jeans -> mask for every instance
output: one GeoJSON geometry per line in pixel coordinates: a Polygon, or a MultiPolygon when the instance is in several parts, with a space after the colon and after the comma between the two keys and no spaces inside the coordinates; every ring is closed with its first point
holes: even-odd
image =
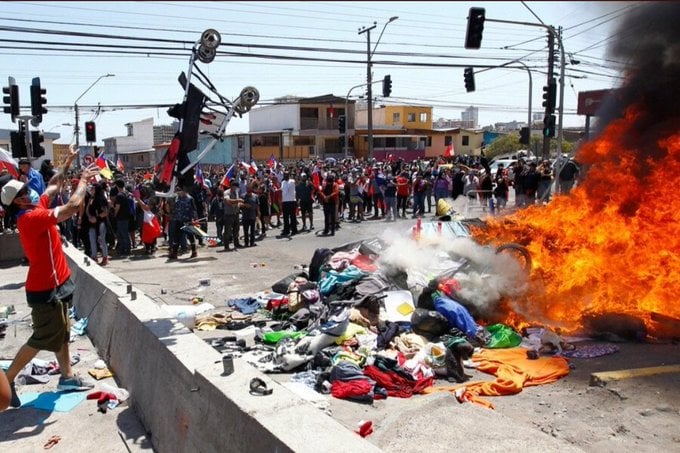
{"type": "Polygon", "coordinates": [[[418,215],[424,215],[425,211],[425,192],[415,192],[414,194],[413,215],[414,217],[418,215]]]}
{"type": "Polygon", "coordinates": [[[108,248],[106,242],[106,226],[104,222],[100,222],[97,226],[90,226],[88,231],[90,246],[90,258],[96,259],[98,250],[97,243],[101,249],[103,258],[108,256],[108,248]]]}
{"type": "Polygon", "coordinates": [[[336,216],[336,205],[333,201],[333,203],[323,203],[324,217],[324,234],[335,234],[336,216]]]}
{"type": "Polygon", "coordinates": [[[117,248],[118,252],[122,255],[129,255],[131,251],[131,247],[129,227],[129,220],[125,220],[117,219],[116,224],[116,231],[118,244],[117,248]]]}
{"type": "Polygon", "coordinates": [[[395,197],[385,197],[384,200],[386,207],[386,215],[385,213],[386,218],[390,218],[391,217],[394,221],[398,217],[397,206],[397,198],[395,197]]]}
{"type": "Polygon", "coordinates": [[[246,219],[242,219],[244,236],[244,244],[247,246],[251,245],[255,243],[255,225],[256,219],[246,219]]]}

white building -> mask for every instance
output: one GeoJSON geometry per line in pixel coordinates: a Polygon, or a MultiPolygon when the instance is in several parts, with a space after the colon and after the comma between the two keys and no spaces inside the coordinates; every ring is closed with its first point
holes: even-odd
{"type": "Polygon", "coordinates": [[[127,170],[139,168],[148,168],[153,166],[157,163],[154,148],[154,133],[153,118],[148,118],[143,120],[126,124],[128,132],[128,136],[110,137],[104,139],[104,144],[106,157],[115,163],[119,158],[127,170]]]}

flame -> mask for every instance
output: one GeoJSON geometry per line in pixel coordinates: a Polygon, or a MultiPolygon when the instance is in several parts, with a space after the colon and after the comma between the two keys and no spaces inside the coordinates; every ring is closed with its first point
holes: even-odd
{"type": "Polygon", "coordinates": [[[576,157],[588,176],[567,196],[556,195],[551,203],[544,207],[534,206],[506,217],[488,219],[486,228],[475,228],[472,235],[481,243],[519,242],[527,247],[533,259],[528,292],[522,298],[506,301],[506,323],[516,326],[537,322],[571,332],[581,330],[584,315],[615,313],[631,315],[644,321],[649,333],[654,335],[657,326],[650,318],[651,313],[658,313],[673,318],[680,318],[680,257],[680,135],[676,121],[669,127],[641,127],[649,118],[640,106],[630,106],[622,117],[610,123],[598,138],[583,145],[576,157]]]}

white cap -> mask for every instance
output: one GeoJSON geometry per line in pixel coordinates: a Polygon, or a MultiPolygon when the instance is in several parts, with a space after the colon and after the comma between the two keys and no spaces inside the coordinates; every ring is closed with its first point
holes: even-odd
{"type": "Polygon", "coordinates": [[[19,191],[25,186],[24,182],[17,180],[12,180],[7,182],[3,188],[1,194],[0,199],[5,206],[10,206],[19,191]]]}

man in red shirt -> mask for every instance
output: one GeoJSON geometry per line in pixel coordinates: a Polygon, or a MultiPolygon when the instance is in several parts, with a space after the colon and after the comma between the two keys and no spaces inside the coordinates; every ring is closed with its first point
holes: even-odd
{"type": "Polygon", "coordinates": [[[71,151],[62,167],[50,180],[44,193],[36,200],[36,194],[23,182],[16,180],[10,181],[2,188],[0,199],[10,212],[16,214],[20,240],[29,263],[29,268],[25,286],[28,304],[31,309],[33,334],[20,349],[7,372],[7,378],[10,383],[12,394],[10,405],[18,408],[21,403],[14,389],[14,380],[18,373],[42,350],[54,352],[60,367],[59,390],[87,390],[94,386],[90,380],[73,374],[68,345],[70,327],[68,313],[74,287],[64,252],[57,224],[69,218],[78,212],[85,196],[88,180],[100,171],[94,163],[83,171],[76,189],[66,204],[50,209],[50,201],[60,190],[62,184],[67,181],[66,172],[77,155],[73,145],[71,151]]]}
{"type": "Polygon", "coordinates": [[[396,179],[397,193],[397,217],[399,217],[399,213],[401,210],[401,217],[406,219],[406,211],[408,202],[409,192],[409,182],[406,171],[402,171],[396,179]]]}

